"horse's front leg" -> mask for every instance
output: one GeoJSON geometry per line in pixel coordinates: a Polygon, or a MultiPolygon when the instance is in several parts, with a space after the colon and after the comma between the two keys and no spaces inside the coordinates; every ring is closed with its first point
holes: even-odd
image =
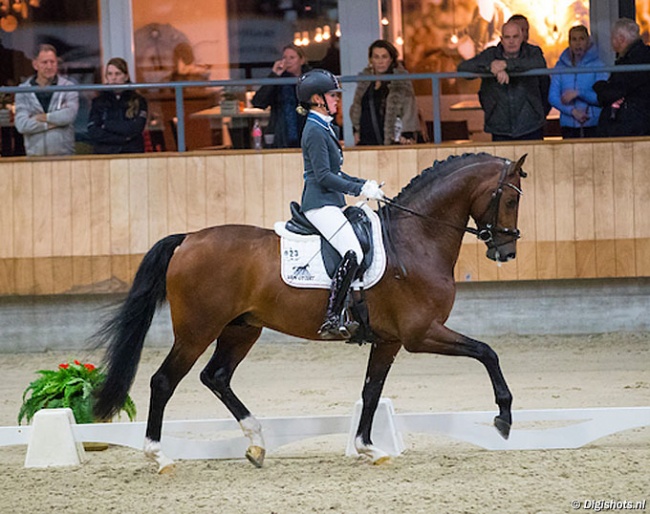
{"type": "Polygon", "coordinates": [[[371,437],[371,432],[373,420],[387,375],[401,346],[400,343],[382,343],[373,343],[369,357],[365,381],[362,393],[362,410],[355,440],[355,448],[360,455],[364,455],[370,458],[373,464],[380,464],[390,459],[388,454],[372,444],[371,437]]]}
{"type": "Polygon", "coordinates": [[[416,353],[421,352],[457,356],[466,356],[476,359],[484,365],[489,375],[493,388],[496,403],[499,408],[499,414],[494,419],[494,424],[501,436],[505,439],[509,437],[512,421],[511,407],[513,398],[502,372],[496,352],[487,344],[455,332],[440,324],[434,323],[428,329],[423,339],[404,340],[404,346],[407,351],[416,353]]]}

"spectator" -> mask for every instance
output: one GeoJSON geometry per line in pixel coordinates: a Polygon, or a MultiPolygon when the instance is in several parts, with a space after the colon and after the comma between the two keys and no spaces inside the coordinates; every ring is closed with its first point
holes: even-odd
{"type": "Polygon", "coordinates": [[[62,155],[69,155],[74,153],[74,123],[78,110],[78,91],[48,91],[46,87],[58,85],[62,86],[73,85],[72,82],[58,75],[58,66],[56,49],[52,45],[43,44],[38,47],[37,54],[32,63],[36,73],[33,77],[22,83],[20,87],[40,86],[43,90],[33,93],[20,93],[16,95],[15,113],[15,125],[18,131],[25,136],[25,147],[27,156],[62,155]]]}
{"type": "MultiPolygon", "coordinates": [[[[521,14],[514,14],[509,18],[508,22],[512,21],[518,25],[522,30],[524,41],[521,47],[528,47],[530,52],[535,52],[539,51],[544,59],[543,51],[540,47],[529,42],[529,35],[530,27],[527,17],[521,14]]],[[[551,81],[550,76],[546,75],[538,77],[540,89],[540,92],[544,106],[544,113],[546,117],[551,109],[551,105],[548,99],[551,81]]]]}
{"type": "MultiPolygon", "coordinates": [[[[559,74],[552,76],[549,97],[550,104],[560,112],[560,121],[561,131],[563,139],[586,137],[596,137],[598,120],[601,111],[593,85],[597,80],[607,79],[607,73],[593,73],[559,74]]],[[[605,66],[598,56],[598,51],[591,41],[587,28],[583,25],[578,25],[571,28],[569,32],[569,47],[563,51],[554,69],[581,68],[595,68],[605,66]]]]}
{"type": "MultiPolygon", "coordinates": [[[[271,146],[276,148],[299,147],[305,119],[297,114],[298,101],[294,84],[286,84],[282,85],[265,85],[258,90],[252,100],[252,106],[264,109],[270,106],[271,110],[269,124],[267,130],[267,135],[273,134],[273,142],[271,146]]],[[[304,51],[292,43],[283,48],[282,58],[275,62],[269,77],[297,77],[309,70],[304,51]]]]}
{"type": "MultiPolygon", "coordinates": [[[[608,80],[595,82],[593,89],[597,94],[599,103],[603,108],[601,112],[598,124],[599,135],[606,137],[650,135],[650,70],[640,72],[615,72],[611,74],[608,80]]],[[[611,45],[617,56],[616,65],[650,64],[650,48],[643,43],[640,37],[639,27],[632,19],[622,18],[613,23],[611,34],[611,45]]]]}
{"type": "MultiPolygon", "coordinates": [[[[405,80],[388,81],[358,82],[354,98],[350,110],[356,145],[372,145],[409,144],[417,141],[419,122],[416,101],[412,82],[405,80]]],[[[360,74],[365,75],[403,74],[407,72],[398,61],[398,52],[390,42],[383,40],[375,40],[368,49],[369,65],[360,74]]]]}
{"type": "Polygon", "coordinates": [[[492,141],[525,140],[534,140],[543,139],[543,129],[545,122],[544,106],[538,76],[526,76],[510,77],[509,73],[526,71],[537,68],[546,68],[546,63],[540,50],[532,45],[523,45],[523,34],[521,29],[515,22],[507,22],[502,29],[501,42],[495,47],[488,48],[475,57],[458,65],[458,72],[491,73],[493,77],[482,78],[479,97],[485,116],[485,131],[492,134],[492,141]]]}
{"type": "MultiPolygon", "coordinates": [[[[144,140],[143,133],[147,120],[147,101],[134,90],[104,90],[93,100],[88,122],[88,134],[93,146],[94,153],[101,154],[144,153],[144,140]]],[[[108,61],[105,72],[105,79],[107,84],[121,85],[131,82],[126,61],[121,58],[113,58],[108,61]]]]}

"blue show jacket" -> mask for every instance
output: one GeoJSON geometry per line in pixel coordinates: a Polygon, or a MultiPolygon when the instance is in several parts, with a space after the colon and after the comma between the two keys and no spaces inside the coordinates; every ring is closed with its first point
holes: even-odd
{"type": "Polygon", "coordinates": [[[346,206],[344,194],[359,196],[365,180],[345,174],[341,169],[343,161],[342,149],[332,127],[323,119],[310,111],[302,135],[301,143],[304,165],[304,186],[302,195],[301,206],[303,212],[329,205],[341,207],[346,206]]]}

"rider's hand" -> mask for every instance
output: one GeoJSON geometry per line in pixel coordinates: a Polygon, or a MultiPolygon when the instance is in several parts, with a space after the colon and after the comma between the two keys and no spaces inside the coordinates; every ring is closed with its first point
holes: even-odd
{"type": "Polygon", "coordinates": [[[380,200],[384,198],[384,192],[380,188],[377,182],[373,180],[367,180],[363,185],[361,191],[361,195],[369,199],[380,200]]]}

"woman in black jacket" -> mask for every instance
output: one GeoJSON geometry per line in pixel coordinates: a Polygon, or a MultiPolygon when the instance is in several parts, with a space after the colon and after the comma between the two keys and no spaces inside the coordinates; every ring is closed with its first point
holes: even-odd
{"type": "MultiPolygon", "coordinates": [[[[252,100],[252,105],[258,108],[265,109],[270,106],[271,110],[269,124],[266,131],[267,135],[274,134],[273,142],[270,146],[277,148],[299,147],[305,119],[296,113],[298,102],[296,95],[296,86],[292,83],[282,85],[265,85],[258,90],[252,100]]],[[[283,48],[282,58],[274,63],[269,78],[280,77],[297,77],[310,69],[307,65],[304,51],[291,43],[283,48]]]]}
{"type": "MultiPolygon", "coordinates": [[[[88,135],[93,145],[94,153],[101,154],[144,153],[144,140],[143,133],[147,120],[147,102],[143,97],[133,90],[103,91],[93,100],[88,122],[88,135]]],[[[130,83],[127,61],[121,58],[113,58],[107,62],[105,76],[107,84],[121,84],[130,83]]]]}

